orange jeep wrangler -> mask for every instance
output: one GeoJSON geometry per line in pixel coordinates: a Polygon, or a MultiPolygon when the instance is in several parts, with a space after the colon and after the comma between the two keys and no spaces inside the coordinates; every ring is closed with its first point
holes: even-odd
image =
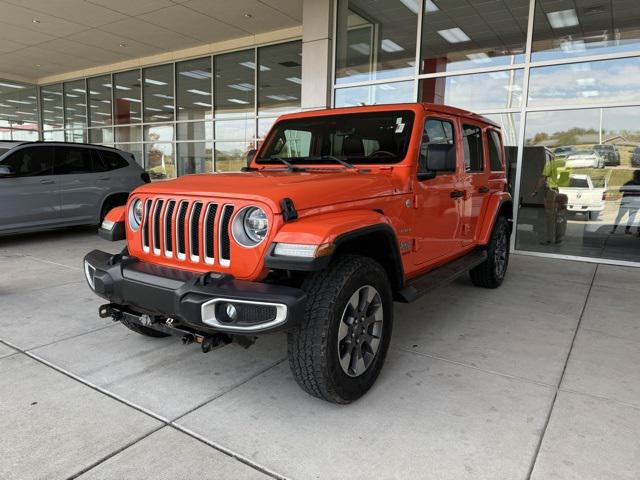
{"type": "Polygon", "coordinates": [[[279,118],[257,151],[249,152],[243,172],[192,175],[141,186],[130,195],[127,205],[110,211],[100,229],[101,236],[113,240],[127,239],[127,248],[115,256],[95,249],[84,258],[84,273],[93,292],[109,301],[98,310],[101,317],[110,317],[136,332],[153,337],[180,335],[184,343],[198,342],[204,352],[230,342],[249,347],[259,334],[282,330],[287,332],[289,364],[298,384],[309,393],[332,402],[348,403],[362,396],[374,383],[384,363],[392,331],[393,301],[408,302],[468,271],[474,284],[493,289],[502,283],[508,264],[513,200],[507,190],[504,151],[499,127],[488,119],[459,109],[430,104],[398,104],[294,113],[279,118]]]}

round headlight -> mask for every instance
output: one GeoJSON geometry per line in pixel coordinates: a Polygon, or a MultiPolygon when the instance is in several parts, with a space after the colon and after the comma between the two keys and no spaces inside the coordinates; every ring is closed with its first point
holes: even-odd
{"type": "Polygon", "coordinates": [[[238,212],[232,225],[232,231],[234,239],[241,245],[247,247],[253,247],[262,242],[267,235],[268,229],[268,218],[266,212],[258,207],[250,206],[244,208],[238,212]]]}
{"type": "Polygon", "coordinates": [[[140,199],[136,199],[130,206],[129,215],[129,224],[133,231],[138,230],[142,222],[142,203],[140,199]]]}

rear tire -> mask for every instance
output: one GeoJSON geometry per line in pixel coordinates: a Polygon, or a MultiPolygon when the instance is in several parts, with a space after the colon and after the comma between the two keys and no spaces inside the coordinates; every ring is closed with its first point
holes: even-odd
{"type": "Polygon", "coordinates": [[[288,333],[288,352],[290,368],[298,385],[311,395],[335,403],[344,404],[352,402],[367,392],[375,382],[382,368],[386,355],[392,330],[393,314],[393,300],[391,286],[385,271],[379,263],[367,257],[352,255],[346,255],[339,258],[325,270],[309,275],[302,285],[307,294],[307,304],[305,316],[296,327],[288,333]]]}
{"type": "Polygon", "coordinates": [[[510,231],[507,219],[503,216],[499,216],[496,221],[493,229],[490,242],[487,247],[487,259],[481,264],[470,271],[470,277],[473,284],[480,287],[487,288],[496,288],[500,286],[504,279],[508,265],[509,257],[509,245],[510,231]]]}
{"type": "Polygon", "coordinates": [[[121,320],[121,323],[127,328],[132,331],[144,336],[158,338],[162,338],[167,337],[170,335],[151,328],[124,320],[121,320]]]}

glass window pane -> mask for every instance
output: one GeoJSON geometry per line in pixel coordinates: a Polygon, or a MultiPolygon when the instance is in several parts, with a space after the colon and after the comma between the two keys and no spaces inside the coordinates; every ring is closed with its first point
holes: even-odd
{"type": "Polygon", "coordinates": [[[518,216],[516,244],[519,249],[543,252],[634,261],[640,261],[640,251],[637,247],[637,239],[624,233],[637,233],[640,226],[640,150],[637,146],[640,139],[640,108],[635,107],[568,110],[549,112],[531,112],[527,116],[520,189],[520,208],[518,216]]]}
{"type": "Polygon", "coordinates": [[[406,81],[368,86],[341,88],[335,90],[335,106],[340,107],[366,105],[383,104],[411,102],[415,102],[414,91],[414,81],[406,81]]]}
{"type": "Polygon", "coordinates": [[[384,0],[374,1],[339,0],[338,7],[336,70],[336,83],[363,81],[410,75],[415,73],[415,64],[418,0],[384,0]]]}
{"type": "Polygon", "coordinates": [[[636,0],[618,0],[591,4],[583,2],[570,2],[554,0],[536,0],[532,50],[532,57],[534,61],[576,57],[586,55],[633,51],[640,49],[640,6],[636,0]]]}
{"type": "Polygon", "coordinates": [[[258,130],[257,137],[261,139],[265,137],[274,123],[276,119],[277,118],[259,118],[258,121],[258,130]]]}
{"type": "Polygon", "coordinates": [[[253,142],[215,142],[215,171],[223,172],[228,171],[239,171],[242,167],[246,166],[246,155],[249,150],[255,148],[253,142]]]}
{"type": "Polygon", "coordinates": [[[140,69],[119,73],[113,75],[114,87],[113,91],[115,106],[116,124],[121,124],[140,123],[142,118],[141,115],[141,90],[140,69]]]}
{"type": "Polygon", "coordinates": [[[215,136],[216,140],[239,140],[252,141],[255,137],[255,121],[253,118],[248,120],[235,120],[215,121],[215,136]]]}
{"type": "Polygon", "coordinates": [[[110,75],[91,78],[87,80],[87,84],[89,92],[89,118],[91,126],[112,125],[112,107],[110,79],[110,75]]]}
{"type": "Polygon", "coordinates": [[[113,143],[114,139],[113,134],[113,129],[110,127],[106,127],[104,128],[94,128],[88,130],[89,143],[104,144],[109,144],[113,143]]]}
{"type": "MultiPolygon", "coordinates": [[[[11,140],[12,138],[12,133],[11,129],[7,128],[0,128],[0,140],[11,140]]],[[[4,153],[6,149],[2,148],[1,150],[0,148],[0,153],[4,153]]]]}
{"type": "Polygon", "coordinates": [[[273,113],[284,112],[299,109],[301,104],[301,51],[302,45],[300,41],[266,47],[258,48],[258,57],[261,68],[258,74],[258,108],[260,113],[273,113]]]}
{"type": "Polygon", "coordinates": [[[425,1],[425,10],[423,22],[421,57],[421,73],[433,73],[523,63],[526,38],[529,0],[497,0],[472,6],[458,2],[439,2],[425,1]]]}
{"type": "Polygon", "coordinates": [[[13,129],[12,132],[12,140],[29,141],[38,141],[38,130],[27,130],[13,129]]]}
{"type": "Polygon", "coordinates": [[[177,143],[178,161],[178,171],[180,175],[204,173],[208,173],[213,172],[213,144],[210,142],[191,142],[187,143],[177,143]]]}
{"type": "Polygon", "coordinates": [[[487,73],[452,76],[424,79],[420,81],[420,100],[426,102],[450,105],[473,111],[479,111],[500,108],[519,108],[522,100],[523,80],[523,70],[510,70],[487,73]]]}
{"type": "Polygon", "coordinates": [[[640,101],[640,57],[633,57],[624,59],[532,68],[530,74],[528,106],[548,106],[586,104],[593,104],[607,102],[616,102],[631,103],[640,101]]]}
{"type": "MultiPolygon", "coordinates": [[[[255,81],[255,73],[256,67],[254,49],[214,57],[215,71],[215,116],[224,116],[253,113],[254,109],[255,81]]],[[[269,67],[260,65],[261,69],[269,67]]]]}
{"type": "Polygon", "coordinates": [[[210,119],[212,116],[212,80],[211,76],[212,68],[212,61],[211,57],[181,62],[176,64],[176,85],[178,112],[177,120],[189,120],[210,119]]]}
{"type": "Polygon", "coordinates": [[[43,133],[43,137],[44,141],[65,141],[65,132],[61,130],[57,131],[44,131],[43,133]]]}
{"type": "Polygon", "coordinates": [[[160,180],[174,178],[176,177],[176,172],[174,160],[174,143],[149,143],[144,145],[145,159],[145,169],[149,174],[152,180],[160,180]]]}
{"type": "Polygon", "coordinates": [[[82,143],[86,142],[85,131],[86,130],[66,130],[65,133],[65,138],[67,142],[82,143]]]}
{"type": "Polygon", "coordinates": [[[213,140],[213,122],[208,121],[206,122],[185,122],[177,124],[177,140],[213,140]]]}
{"type": "Polygon", "coordinates": [[[174,124],[167,124],[165,125],[152,125],[144,127],[144,142],[170,142],[174,140],[174,124]]]}
{"type": "Polygon", "coordinates": [[[167,64],[143,69],[144,87],[144,122],[153,122],[172,121],[174,118],[174,101],[173,64],[167,64]]]}
{"type": "Polygon", "coordinates": [[[43,129],[54,129],[63,128],[63,107],[62,84],[56,84],[43,87],[40,88],[41,100],[41,105],[43,121],[43,129]]]}
{"type": "Polygon", "coordinates": [[[141,143],[128,144],[124,144],[116,143],[115,147],[125,152],[130,153],[133,155],[137,163],[141,166],[143,166],[143,147],[141,143]]]}
{"type": "Polygon", "coordinates": [[[25,123],[38,122],[37,108],[36,87],[34,86],[8,81],[2,81],[0,87],[0,118],[6,120],[19,127],[25,123]]]}
{"type": "Polygon", "coordinates": [[[142,127],[139,125],[131,125],[127,126],[123,126],[115,127],[115,138],[116,142],[120,143],[139,142],[142,140],[142,127]]]}
{"type": "Polygon", "coordinates": [[[76,81],[64,83],[64,96],[65,128],[86,128],[87,124],[86,113],[86,97],[85,80],[78,80],[76,81]]]}

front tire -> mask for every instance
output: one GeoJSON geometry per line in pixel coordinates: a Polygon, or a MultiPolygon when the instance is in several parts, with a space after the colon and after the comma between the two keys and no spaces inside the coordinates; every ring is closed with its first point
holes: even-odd
{"type": "Polygon", "coordinates": [[[480,287],[489,288],[498,288],[502,283],[506,274],[509,258],[509,243],[510,231],[507,219],[503,216],[499,216],[496,220],[489,245],[487,247],[487,259],[481,264],[470,271],[470,276],[473,284],[480,287]]]}
{"type": "Polygon", "coordinates": [[[314,396],[332,402],[342,404],[353,402],[369,390],[379,375],[385,359],[392,330],[393,316],[393,300],[391,286],[385,271],[380,264],[370,258],[353,255],[347,255],[339,258],[325,270],[312,274],[304,281],[303,288],[308,294],[306,313],[300,324],[288,333],[288,349],[289,363],[295,379],[302,389],[314,396]]]}

